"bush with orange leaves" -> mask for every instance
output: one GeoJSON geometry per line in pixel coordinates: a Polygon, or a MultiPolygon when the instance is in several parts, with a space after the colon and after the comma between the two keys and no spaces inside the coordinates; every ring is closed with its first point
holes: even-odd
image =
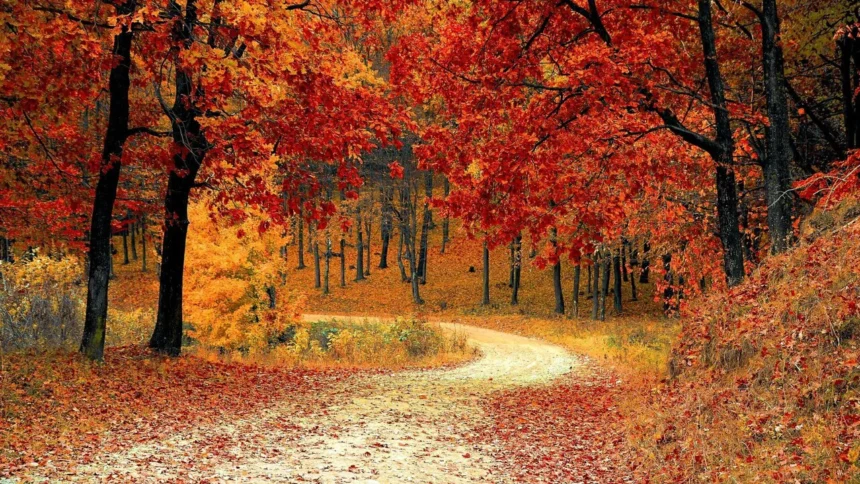
{"type": "Polygon", "coordinates": [[[238,351],[249,353],[264,351],[276,338],[299,320],[302,298],[287,291],[284,285],[285,265],[280,249],[289,241],[280,230],[274,229],[261,233],[257,229],[266,215],[252,212],[242,223],[234,224],[212,219],[203,203],[192,207],[190,215],[194,225],[190,231],[187,252],[186,280],[184,289],[187,327],[187,335],[203,346],[229,352],[238,351]]]}

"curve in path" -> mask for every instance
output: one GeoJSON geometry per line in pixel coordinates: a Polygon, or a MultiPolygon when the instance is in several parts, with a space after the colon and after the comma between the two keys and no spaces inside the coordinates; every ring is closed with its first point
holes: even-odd
{"type": "Polygon", "coordinates": [[[452,369],[401,372],[387,375],[364,376],[347,380],[341,387],[321,389],[318,395],[320,412],[296,418],[289,401],[249,419],[202,427],[158,442],[135,447],[119,455],[106,455],[77,473],[82,480],[102,478],[112,472],[121,481],[164,481],[172,478],[195,481],[365,483],[434,482],[459,483],[508,481],[503,468],[493,459],[495,443],[474,440],[474,429],[486,421],[480,403],[490,392],[515,386],[544,384],[569,372],[579,364],[577,358],[559,347],[537,340],[465,325],[441,323],[445,329],[464,333],[483,354],[477,361],[452,369]]]}

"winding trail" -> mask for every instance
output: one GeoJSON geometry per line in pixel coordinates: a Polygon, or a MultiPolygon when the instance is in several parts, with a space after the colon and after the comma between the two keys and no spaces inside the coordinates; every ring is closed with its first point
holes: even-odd
{"type": "MultiPolygon", "coordinates": [[[[298,410],[295,402],[284,402],[246,420],[215,423],[157,442],[140,445],[119,454],[108,454],[77,470],[74,480],[114,480],[118,482],[193,481],[364,483],[433,482],[455,483],[508,482],[505,470],[491,455],[498,455],[492,442],[476,442],[474,429],[486,419],[480,403],[490,392],[518,386],[545,384],[571,371],[581,363],[562,348],[537,340],[470,326],[441,323],[445,329],[464,333],[483,354],[478,360],[457,368],[358,376],[332,388],[323,388],[301,407],[316,409],[310,413],[298,410]]],[[[306,316],[312,320],[323,316],[306,316]]]]}

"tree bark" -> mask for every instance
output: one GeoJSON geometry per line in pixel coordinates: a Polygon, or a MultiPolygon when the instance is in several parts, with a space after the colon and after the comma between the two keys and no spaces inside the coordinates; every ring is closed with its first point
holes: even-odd
{"type": "Polygon", "coordinates": [[[330,294],[330,288],[329,284],[330,276],[330,265],[332,254],[332,247],[331,238],[328,236],[326,236],[326,247],[324,269],[324,273],[322,283],[322,294],[326,295],[330,294]]]}
{"type": "Polygon", "coordinates": [[[600,303],[600,269],[601,259],[599,250],[594,253],[592,268],[593,268],[592,287],[591,285],[592,293],[592,320],[599,320],[600,312],[599,313],[600,303]]]}
{"type": "Polygon", "coordinates": [[[704,57],[705,68],[716,122],[716,151],[711,153],[717,165],[716,173],[718,201],[718,215],[720,236],[724,251],[724,269],[729,288],[740,284],[744,278],[743,248],[738,219],[738,199],[733,157],[735,146],[727,104],[724,83],[717,55],[716,41],[711,12],[711,0],[698,0],[699,8],[698,18],[704,57]]]}
{"type": "Polygon", "coordinates": [[[484,241],[483,246],[482,258],[483,260],[482,285],[482,305],[486,306],[490,305],[490,254],[487,241],[484,241]]]}
{"type": "Polygon", "coordinates": [[[572,316],[578,319],[579,311],[580,291],[581,269],[581,265],[579,262],[574,269],[573,287],[572,302],[572,316]]]}
{"type": "Polygon", "coordinates": [[[521,280],[522,264],[522,236],[518,235],[514,242],[514,276],[512,288],[511,305],[518,305],[518,298],[521,280]]]}
{"type": "Polygon", "coordinates": [[[418,263],[418,271],[419,279],[421,284],[426,284],[427,278],[428,250],[429,232],[432,226],[432,213],[429,200],[432,196],[432,173],[428,171],[424,176],[426,200],[424,204],[424,209],[421,230],[418,263]]]}
{"type": "Polygon", "coordinates": [[[346,243],[345,239],[341,236],[340,243],[340,286],[343,288],[347,286],[346,279],[346,260],[345,255],[346,243]]]}
{"type": "Polygon", "coordinates": [[[131,237],[130,243],[131,245],[131,251],[132,259],[136,261],[138,259],[136,234],[138,227],[138,223],[134,223],[130,225],[131,229],[130,235],[131,237]]]}
{"type": "Polygon", "coordinates": [[[298,264],[297,269],[301,270],[306,268],[305,260],[304,258],[305,254],[304,231],[304,218],[302,213],[300,211],[298,222],[298,264]]]}
{"type": "Polygon", "coordinates": [[[600,320],[605,322],[606,314],[606,310],[607,298],[609,290],[610,273],[611,265],[611,256],[607,250],[603,255],[602,278],[602,282],[600,298],[601,302],[600,311],[600,320]]]}
{"type": "Polygon", "coordinates": [[[371,259],[371,248],[372,222],[372,218],[368,216],[364,219],[365,237],[365,246],[366,260],[364,264],[364,276],[370,276],[371,272],[370,268],[372,264],[371,259]]]}
{"type": "Polygon", "coordinates": [[[122,234],[123,256],[123,265],[127,265],[130,263],[129,252],[128,241],[129,231],[129,227],[126,227],[122,234]]]}
{"type": "Polygon", "coordinates": [[[390,242],[393,226],[391,210],[391,197],[389,189],[383,189],[382,198],[381,231],[381,240],[380,261],[378,267],[380,269],[388,269],[388,255],[390,242]]]}
{"type": "Polygon", "coordinates": [[[560,258],[557,252],[558,241],[557,240],[557,229],[553,228],[551,232],[551,238],[554,251],[554,256],[558,258],[553,266],[553,283],[555,303],[555,313],[563,315],[565,312],[565,307],[563,294],[562,277],[562,266],[560,258]]]}
{"type": "MultiPolygon", "coordinates": [[[[181,350],[183,327],[183,279],[188,227],[188,201],[195,179],[209,148],[209,144],[196,117],[201,114],[192,99],[203,96],[199,89],[195,89],[190,72],[177,63],[175,67],[175,100],[171,110],[173,140],[176,146],[185,146],[184,150],[173,155],[174,166],[169,175],[165,203],[165,225],[162,249],[163,253],[160,275],[160,287],[156,326],[150,341],[150,348],[176,357],[181,350]]],[[[174,40],[185,49],[190,48],[192,31],[198,20],[196,1],[188,0],[181,24],[174,29],[174,40]]]]}
{"type": "Polygon", "coordinates": [[[356,232],[357,236],[356,243],[356,271],[355,282],[363,281],[365,279],[363,263],[364,261],[364,248],[362,224],[361,214],[359,211],[356,216],[356,232]]]}
{"type": "Polygon", "coordinates": [[[142,272],[147,272],[147,234],[146,217],[144,216],[141,221],[141,247],[142,255],[141,253],[142,267],[142,272]]]}
{"type": "Polygon", "coordinates": [[[773,253],[781,253],[788,249],[791,243],[792,233],[792,212],[793,200],[791,181],[790,164],[793,158],[788,102],[785,87],[785,74],[783,50],[780,43],[780,25],[776,0],[763,0],[763,8],[761,18],[763,45],[764,78],[769,126],[767,132],[768,150],[767,157],[763,160],[766,195],[768,206],[767,217],[773,253]]]}
{"type": "Polygon", "coordinates": [[[319,290],[322,286],[321,277],[321,258],[319,248],[319,243],[314,238],[311,242],[312,249],[314,262],[314,287],[319,290]]]}
{"type": "MultiPolygon", "coordinates": [[[[112,262],[111,245],[111,225],[121,168],[121,159],[129,125],[129,101],[132,31],[127,27],[123,27],[121,32],[114,37],[113,53],[118,62],[111,70],[109,80],[110,108],[102,155],[101,166],[94,199],[89,236],[88,290],[83,335],[79,351],[92,360],[103,360],[108,302],[108,293],[112,262]]],[[[136,7],[134,2],[128,2],[125,6],[117,8],[118,13],[131,14],[136,7]]]]}
{"type": "Polygon", "coordinates": [[[613,258],[614,294],[614,307],[616,315],[620,315],[622,312],[622,274],[621,265],[622,267],[620,248],[615,253],[613,258]]]}
{"type": "MultiPolygon", "coordinates": [[[[444,254],[450,240],[449,238],[450,222],[449,218],[447,215],[443,218],[442,225],[442,238],[441,253],[444,254]]],[[[443,185],[444,195],[446,200],[450,193],[450,182],[446,176],[443,180],[443,185]]]]}

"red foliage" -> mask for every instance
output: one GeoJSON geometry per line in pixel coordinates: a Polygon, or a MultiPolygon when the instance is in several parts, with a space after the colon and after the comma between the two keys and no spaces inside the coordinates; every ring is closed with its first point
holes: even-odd
{"type": "Polygon", "coordinates": [[[226,363],[214,363],[191,357],[169,359],[153,356],[149,351],[139,347],[125,347],[107,351],[104,365],[90,364],[77,355],[59,354],[47,358],[22,354],[5,357],[0,372],[0,476],[12,476],[35,464],[58,466],[87,463],[99,452],[114,451],[136,444],[159,439],[195,425],[234,418],[251,413],[285,398],[314,392],[349,375],[347,371],[327,371],[296,369],[276,369],[226,363]]]}
{"type": "Polygon", "coordinates": [[[617,424],[622,417],[615,403],[622,388],[614,375],[587,362],[559,383],[549,386],[516,390],[497,394],[486,404],[492,423],[479,430],[480,439],[498,443],[502,450],[496,457],[508,466],[516,479],[523,482],[620,482],[626,480],[630,473],[624,447],[624,434],[617,424]]]}

